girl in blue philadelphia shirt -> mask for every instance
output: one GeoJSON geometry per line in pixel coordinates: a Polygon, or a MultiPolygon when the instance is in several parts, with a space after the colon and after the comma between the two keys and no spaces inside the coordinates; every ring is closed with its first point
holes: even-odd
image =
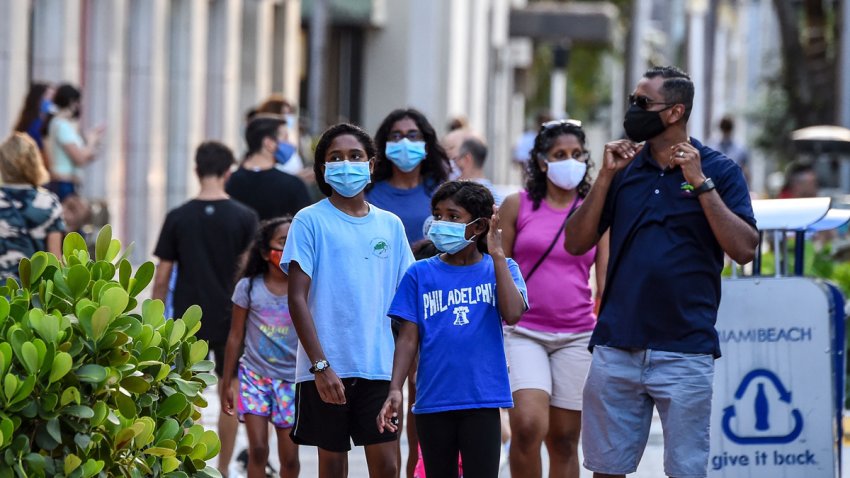
{"type": "Polygon", "coordinates": [[[433,222],[428,235],[442,254],[416,263],[407,270],[387,315],[401,320],[400,334],[396,343],[390,391],[377,420],[378,429],[395,431],[402,398],[401,386],[415,356],[419,352],[416,399],[413,409],[427,477],[458,477],[458,452],[462,457],[464,478],[493,477],[498,475],[500,444],[500,408],[513,407],[502,335],[502,321],[515,325],[527,307],[526,288],[517,264],[503,254],[498,216],[491,193],[483,185],[465,181],[452,181],[441,186],[432,197],[433,222]]]}

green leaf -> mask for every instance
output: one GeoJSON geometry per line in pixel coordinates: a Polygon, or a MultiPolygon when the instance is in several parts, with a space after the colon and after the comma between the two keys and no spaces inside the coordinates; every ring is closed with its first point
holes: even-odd
{"type": "Polygon", "coordinates": [[[66,476],[70,475],[70,474],[80,466],[82,462],[80,458],[73,454],[66,454],[64,460],[64,471],[66,476]]]}
{"type": "Polygon", "coordinates": [[[104,461],[100,460],[96,461],[92,459],[88,459],[81,469],[83,469],[82,478],[89,478],[97,474],[102,470],[104,465],[104,461]]]}
{"type": "MultiPolygon", "coordinates": [[[[36,375],[29,375],[19,384],[17,389],[14,395],[10,401],[10,404],[14,404],[19,402],[29,397],[33,390],[36,382],[36,375]]],[[[34,401],[29,404],[35,405],[34,401]]]]}
{"type": "Polygon", "coordinates": [[[132,441],[135,436],[135,431],[131,428],[125,428],[119,432],[115,438],[115,449],[120,450],[126,448],[132,441]]]}
{"type": "Polygon", "coordinates": [[[68,269],[66,282],[74,299],[78,299],[82,297],[88,287],[91,277],[89,270],[83,265],[73,265],[69,270],[68,269]]]}
{"type": "Polygon", "coordinates": [[[154,300],[146,300],[142,305],[142,322],[155,328],[159,327],[165,320],[164,314],[165,306],[161,300],[158,299],[154,300]]]}
{"type": "Polygon", "coordinates": [[[108,414],[109,410],[108,406],[103,401],[99,401],[94,404],[93,409],[94,413],[94,417],[90,420],[91,426],[95,427],[100,425],[106,418],[108,414]]]}
{"type": "Polygon", "coordinates": [[[215,365],[213,361],[207,360],[202,360],[192,365],[189,370],[193,372],[208,372],[214,370],[215,365]]]}
{"type": "Polygon", "coordinates": [[[20,260],[19,267],[19,276],[21,280],[21,284],[25,289],[29,289],[31,282],[31,261],[25,257],[20,260]]]}
{"type": "Polygon", "coordinates": [[[63,255],[67,261],[68,258],[75,255],[76,251],[87,251],[87,246],[84,238],[78,232],[70,232],[65,238],[63,242],[63,255]]]}
{"type": "Polygon", "coordinates": [[[152,262],[149,261],[144,263],[138,268],[134,277],[136,281],[132,286],[131,290],[129,291],[131,296],[134,297],[144,290],[149,284],[153,278],[155,273],[155,268],[152,262]]]}
{"type": "Polygon", "coordinates": [[[106,306],[102,306],[97,308],[92,316],[91,326],[92,330],[92,337],[96,340],[100,340],[107,329],[110,322],[114,316],[110,308],[106,306]]]}
{"type": "Polygon", "coordinates": [[[196,363],[206,358],[209,350],[206,341],[201,340],[194,343],[190,345],[189,361],[189,365],[196,363]]]}
{"type": "Polygon", "coordinates": [[[159,408],[157,415],[159,417],[165,417],[174,416],[180,413],[188,404],[186,397],[180,393],[176,393],[163,401],[159,408]]]}
{"type": "Polygon", "coordinates": [[[137,417],[137,411],[136,406],[134,402],[131,398],[119,392],[114,394],[114,399],[117,407],[123,417],[131,419],[137,417]]]}
{"type": "Polygon", "coordinates": [[[121,249],[121,245],[120,241],[116,239],[112,239],[111,241],[105,257],[105,260],[111,263],[118,255],[121,249]]]}
{"type": "Polygon", "coordinates": [[[200,306],[196,305],[192,305],[183,313],[182,319],[186,327],[189,332],[188,335],[191,336],[195,334],[200,327],[200,323],[202,316],[202,310],[200,306]]]}
{"type": "Polygon", "coordinates": [[[108,374],[106,369],[102,366],[95,364],[87,364],[80,367],[77,371],[77,375],[80,381],[92,383],[98,383],[102,382],[106,379],[108,374]]]}
{"type": "Polygon", "coordinates": [[[147,445],[152,440],[154,431],[156,427],[156,424],[153,418],[145,416],[137,419],[133,426],[133,428],[137,431],[134,445],[137,449],[147,445]]]}
{"type": "Polygon", "coordinates": [[[59,320],[51,314],[45,315],[44,311],[36,308],[29,311],[28,314],[28,319],[30,324],[39,336],[45,341],[54,343],[57,341],[60,327],[59,320]]]}
{"type": "Polygon", "coordinates": [[[173,440],[180,430],[180,425],[174,418],[169,418],[164,421],[156,431],[155,443],[159,444],[165,440],[173,440]]]}
{"type": "Polygon", "coordinates": [[[168,473],[173,471],[177,469],[180,465],[180,461],[176,457],[172,456],[163,456],[162,461],[162,469],[163,473],[168,473]]]}
{"type": "Polygon", "coordinates": [[[7,374],[4,378],[4,393],[8,401],[11,401],[19,387],[19,381],[17,377],[12,374],[7,374]]]}
{"type": "Polygon", "coordinates": [[[78,418],[89,419],[93,418],[94,414],[93,409],[89,407],[84,405],[73,405],[65,408],[62,411],[64,414],[73,416],[78,418]]]}
{"type": "Polygon", "coordinates": [[[23,364],[26,369],[30,374],[34,375],[38,373],[39,366],[38,365],[38,351],[32,342],[27,341],[22,344],[21,349],[21,356],[23,364]]]}
{"type": "MultiPolygon", "coordinates": [[[[48,382],[50,384],[59,380],[65,376],[72,368],[73,362],[71,355],[65,352],[59,352],[54,356],[48,382]]],[[[63,396],[64,398],[64,391],[63,396]]]]}
{"type": "Polygon", "coordinates": [[[137,376],[130,376],[125,378],[121,382],[121,386],[127,390],[135,394],[142,394],[146,392],[150,389],[150,384],[144,378],[137,376]]]}
{"type": "Polygon", "coordinates": [[[169,335],[168,342],[169,346],[174,346],[183,339],[186,329],[185,323],[181,319],[173,320],[173,326],[169,335]]]}
{"type": "Polygon", "coordinates": [[[172,457],[176,456],[176,451],[173,449],[161,447],[151,447],[144,450],[144,453],[150,455],[164,457],[172,457]]]}
{"type": "Polygon", "coordinates": [[[31,259],[31,274],[30,278],[32,282],[34,282],[39,279],[49,265],[49,261],[47,253],[40,251],[34,254],[31,259]]]}
{"type": "Polygon", "coordinates": [[[9,315],[10,309],[10,304],[8,300],[4,297],[0,296],[0,323],[4,322],[9,315]]]}
{"type": "Polygon", "coordinates": [[[100,303],[110,309],[112,313],[112,317],[116,317],[122,314],[126,310],[129,300],[129,296],[125,290],[119,287],[114,287],[103,292],[100,299],[100,303]]]}
{"type": "Polygon", "coordinates": [[[60,425],[58,418],[52,418],[47,421],[46,428],[49,435],[58,443],[62,443],[62,439],[60,425]]]}
{"type": "Polygon", "coordinates": [[[5,375],[8,371],[10,367],[12,360],[12,348],[10,343],[6,342],[0,342],[0,376],[5,375]]]}
{"type": "MultiPolygon", "coordinates": [[[[60,406],[64,406],[69,404],[74,403],[78,405],[81,403],[81,397],[79,391],[76,387],[68,387],[62,391],[62,394],[60,400],[60,406]]],[[[98,408],[97,405],[103,402],[97,402],[95,405],[95,410],[98,408]]]]}
{"type": "Polygon", "coordinates": [[[106,224],[101,229],[98,234],[96,241],[95,254],[95,261],[107,260],[107,254],[112,238],[112,229],[110,225],[106,224]]]}
{"type": "Polygon", "coordinates": [[[205,445],[207,450],[207,454],[203,457],[200,458],[206,461],[217,455],[220,450],[220,441],[217,434],[211,430],[206,430],[202,436],[201,443],[205,445]]]}

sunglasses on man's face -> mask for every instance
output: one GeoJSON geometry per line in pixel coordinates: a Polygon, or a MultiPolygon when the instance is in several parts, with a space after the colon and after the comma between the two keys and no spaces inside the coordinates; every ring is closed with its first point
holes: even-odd
{"type": "Polygon", "coordinates": [[[653,101],[646,97],[641,95],[630,94],[628,98],[629,105],[635,105],[642,109],[646,110],[650,106],[655,104],[659,104],[669,106],[676,103],[669,103],[661,101],[653,101]]]}

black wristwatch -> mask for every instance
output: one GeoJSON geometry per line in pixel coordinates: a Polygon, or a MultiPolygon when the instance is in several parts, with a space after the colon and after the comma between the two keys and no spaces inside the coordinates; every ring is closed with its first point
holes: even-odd
{"type": "Polygon", "coordinates": [[[309,372],[313,374],[320,373],[326,371],[330,366],[329,362],[324,359],[317,361],[313,363],[312,367],[310,367],[309,372]]]}
{"type": "Polygon", "coordinates": [[[715,189],[715,185],[712,179],[710,177],[705,179],[705,181],[698,187],[693,190],[695,197],[715,189]]]}

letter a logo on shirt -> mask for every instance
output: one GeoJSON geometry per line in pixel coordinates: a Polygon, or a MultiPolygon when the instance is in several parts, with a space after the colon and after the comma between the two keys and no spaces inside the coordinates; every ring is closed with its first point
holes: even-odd
{"type": "Polygon", "coordinates": [[[463,325],[469,324],[469,320],[467,318],[467,313],[469,312],[469,308],[465,306],[459,306],[452,309],[455,316],[455,320],[452,325],[462,326],[463,325]]]}

